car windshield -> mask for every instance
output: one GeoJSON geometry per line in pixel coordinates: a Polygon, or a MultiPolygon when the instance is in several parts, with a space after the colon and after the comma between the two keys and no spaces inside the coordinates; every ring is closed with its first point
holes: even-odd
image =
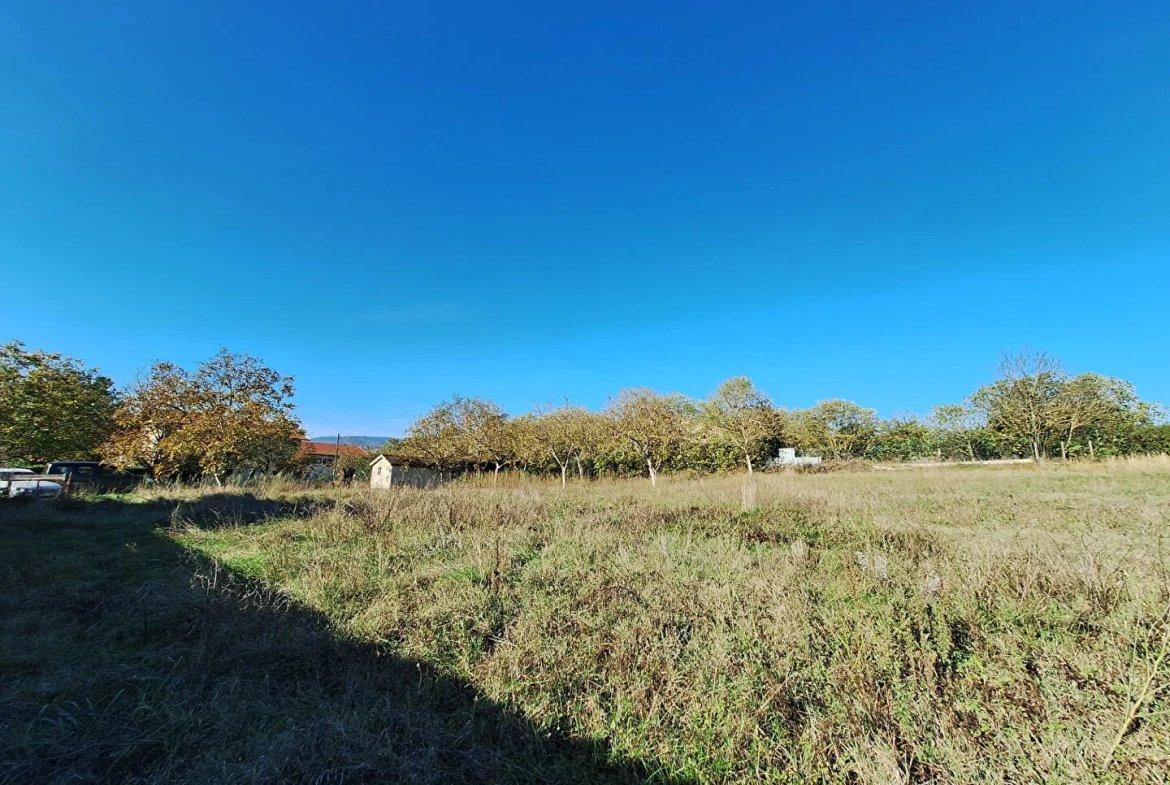
{"type": "Polygon", "coordinates": [[[92,476],[97,474],[97,467],[91,464],[84,464],[80,465],[66,463],[62,464],[51,464],[46,473],[55,475],[72,473],[83,476],[92,476]]]}

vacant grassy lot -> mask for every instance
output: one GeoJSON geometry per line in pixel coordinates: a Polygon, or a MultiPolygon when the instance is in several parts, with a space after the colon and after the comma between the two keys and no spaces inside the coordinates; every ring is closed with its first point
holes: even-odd
{"type": "Polygon", "coordinates": [[[522,781],[807,782],[1165,782],[1170,770],[1170,459],[1118,463],[726,478],[577,485],[455,486],[436,491],[314,491],[276,486],[239,492],[156,491],[131,497],[0,508],[0,782],[134,781],[479,782],[522,781]]]}

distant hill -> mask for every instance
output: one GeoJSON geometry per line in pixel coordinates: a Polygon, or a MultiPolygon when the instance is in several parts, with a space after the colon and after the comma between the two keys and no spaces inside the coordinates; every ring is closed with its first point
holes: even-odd
{"type": "MultiPolygon", "coordinates": [[[[390,437],[374,436],[346,435],[342,435],[340,440],[342,444],[359,446],[367,450],[375,450],[383,445],[390,437]]],[[[314,437],[309,441],[320,443],[335,444],[337,441],[337,435],[330,436],[314,437]]]]}

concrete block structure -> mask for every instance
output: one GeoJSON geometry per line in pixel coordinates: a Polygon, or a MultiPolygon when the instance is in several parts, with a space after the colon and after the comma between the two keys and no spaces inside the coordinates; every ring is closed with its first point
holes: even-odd
{"type": "Polygon", "coordinates": [[[818,457],[797,457],[795,448],[780,448],[777,457],[770,461],[770,464],[776,466],[791,466],[818,465],[822,463],[822,458],[818,457]]]}

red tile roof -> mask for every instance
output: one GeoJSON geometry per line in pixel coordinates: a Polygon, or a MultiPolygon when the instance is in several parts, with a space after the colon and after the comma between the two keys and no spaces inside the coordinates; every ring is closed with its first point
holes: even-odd
{"type": "Polygon", "coordinates": [[[302,441],[301,446],[301,453],[305,455],[333,456],[338,455],[345,457],[369,457],[367,451],[357,445],[335,444],[302,441]]]}

